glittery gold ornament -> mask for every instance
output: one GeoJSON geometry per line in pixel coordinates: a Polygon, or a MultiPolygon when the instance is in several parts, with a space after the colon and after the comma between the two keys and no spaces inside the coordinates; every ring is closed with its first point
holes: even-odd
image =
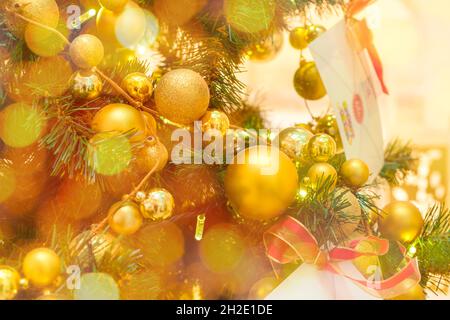
{"type": "Polygon", "coordinates": [[[137,156],[137,165],[139,169],[145,172],[149,172],[150,170],[154,169],[158,161],[158,165],[156,168],[157,172],[162,170],[167,164],[169,155],[167,150],[165,146],[159,141],[155,139],[151,141],[146,142],[144,146],[140,150],[137,156]]]}
{"type": "Polygon", "coordinates": [[[325,133],[331,136],[335,140],[337,147],[336,153],[342,153],[343,151],[343,145],[338,126],[336,119],[336,117],[332,114],[328,114],[324,116],[323,116],[318,119],[317,120],[317,124],[315,129],[315,133],[325,133]]]}
{"type": "Polygon", "coordinates": [[[310,43],[312,42],[325,32],[326,32],[326,28],[322,27],[324,26],[316,25],[309,25],[307,28],[307,32],[306,39],[308,43],[310,43]]]}
{"type": "MultiPolygon", "coordinates": [[[[11,9],[16,11],[27,18],[52,28],[57,26],[59,19],[59,9],[55,0],[6,0],[6,6],[11,9]]],[[[17,17],[11,13],[6,14],[6,21],[9,28],[15,35],[22,36],[26,27],[29,23],[17,17]]]]}
{"type": "Polygon", "coordinates": [[[344,162],[340,169],[340,173],[346,184],[351,187],[357,187],[355,188],[361,187],[367,182],[370,174],[369,169],[366,163],[361,160],[357,159],[351,159],[344,162]]]}
{"type": "Polygon", "coordinates": [[[102,80],[100,78],[97,74],[91,71],[84,70],[82,71],[78,71],[74,73],[71,79],[70,84],[72,95],[77,98],[81,99],[92,100],[100,96],[103,86],[102,80]]]}
{"type": "Polygon", "coordinates": [[[69,51],[72,62],[80,68],[83,69],[90,69],[98,65],[103,60],[104,54],[104,48],[102,42],[95,36],[88,34],[82,34],[73,40],[70,46],[69,51]]]}
{"type": "Polygon", "coordinates": [[[324,97],[327,93],[315,63],[313,62],[302,62],[299,68],[296,72],[294,76],[294,87],[298,94],[305,99],[310,100],[318,100],[324,97]]]}
{"type": "Polygon", "coordinates": [[[290,32],[289,39],[291,46],[296,49],[301,50],[306,49],[308,46],[308,41],[307,37],[308,33],[306,28],[302,27],[296,27],[290,32]]]}
{"type": "Polygon", "coordinates": [[[4,265],[0,265],[0,300],[12,300],[17,294],[19,290],[20,286],[20,276],[18,272],[14,268],[4,265]]]}
{"type": "Polygon", "coordinates": [[[117,104],[110,104],[104,107],[97,112],[94,117],[91,125],[93,130],[97,132],[110,132],[114,131],[122,133],[133,131],[133,136],[129,139],[132,141],[140,141],[145,138],[146,126],[142,114],[132,106],[125,104],[115,103],[117,104]]]}
{"type": "Polygon", "coordinates": [[[312,188],[317,190],[320,187],[325,185],[331,187],[327,190],[330,192],[333,191],[336,185],[337,179],[337,173],[334,167],[327,163],[317,163],[312,165],[308,171],[307,175],[310,179],[312,188]]]}
{"type": "Polygon", "coordinates": [[[326,162],[332,158],[336,153],[336,144],[333,138],[326,134],[320,133],[322,134],[317,134],[313,136],[310,140],[308,144],[308,149],[310,158],[314,161],[319,162],[326,162]]]}
{"type": "Polygon", "coordinates": [[[126,76],[123,80],[121,86],[131,97],[140,102],[145,102],[149,100],[152,94],[153,90],[153,86],[151,81],[145,74],[138,72],[132,73],[126,76]]]}
{"type": "Polygon", "coordinates": [[[238,153],[234,159],[233,164],[229,165],[225,177],[225,191],[231,204],[242,217],[258,220],[268,220],[276,217],[282,214],[292,202],[295,198],[298,185],[298,179],[296,167],[289,157],[277,148],[269,146],[265,147],[255,146],[246,149],[238,153]]]}
{"type": "Polygon", "coordinates": [[[230,122],[227,115],[224,112],[216,110],[212,110],[214,111],[207,111],[203,117],[201,118],[202,126],[202,130],[203,132],[207,132],[209,130],[215,130],[219,131],[222,135],[225,135],[230,126],[230,122]]]}
{"type": "Polygon", "coordinates": [[[52,250],[48,248],[37,248],[27,253],[23,261],[22,269],[25,277],[29,280],[32,285],[39,287],[44,287],[52,285],[59,275],[60,275],[61,263],[60,257],[52,250]]]}
{"type": "Polygon", "coordinates": [[[108,221],[110,226],[113,231],[119,234],[124,235],[128,235],[133,234],[140,229],[143,223],[143,219],[137,204],[131,201],[122,201],[113,205],[110,209],[108,213],[108,221]]]}
{"type": "Polygon", "coordinates": [[[155,96],[156,108],[161,115],[172,121],[183,124],[190,124],[204,115],[209,105],[210,95],[208,86],[205,80],[197,73],[188,69],[176,69],[165,74],[159,81],[155,90],[155,96]]]}
{"type": "Polygon", "coordinates": [[[309,157],[308,148],[308,144],[313,135],[310,131],[302,128],[293,128],[287,128],[281,131],[279,135],[279,141],[280,149],[293,160],[297,162],[301,161],[305,161],[309,157]]]}
{"type": "Polygon", "coordinates": [[[99,2],[101,5],[103,7],[109,10],[117,12],[121,11],[125,6],[129,0],[99,0],[99,2]]]}
{"type": "Polygon", "coordinates": [[[144,217],[153,221],[161,221],[169,218],[173,215],[174,205],[174,199],[171,193],[165,189],[161,188],[156,188],[149,191],[145,200],[141,202],[140,207],[141,212],[144,217]]]}
{"type": "Polygon", "coordinates": [[[415,286],[410,289],[405,293],[395,297],[390,300],[426,300],[426,296],[424,290],[420,285],[421,284],[416,284],[415,286]]]}
{"type": "Polygon", "coordinates": [[[249,48],[247,50],[247,54],[252,61],[268,61],[276,57],[282,48],[283,44],[283,34],[280,32],[274,32],[274,34],[258,43],[254,44],[249,48]]]}
{"type": "Polygon", "coordinates": [[[403,242],[408,243],[416,239],[423,227],[424,223],[422,216],[418,208],[411,203],[406,201],[394,201],[387,205],[382,211],[378,221],[379,230],[382,236],[386,238],[403,242]]]}

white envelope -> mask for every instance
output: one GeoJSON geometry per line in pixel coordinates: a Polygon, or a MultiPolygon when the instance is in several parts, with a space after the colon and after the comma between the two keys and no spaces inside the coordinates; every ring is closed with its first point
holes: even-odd
{"type": "Polygon", "coordinates": [[[356,158],[362,160],[368,164],[371,174],[370,182],[378,175],[384,164],[384,147],[378,103],[378,98],[381,93],[381,86],[369,56],[367,50],[356,52],[347,35],[347,23],[343,20],[322,35],[310,45],[310,50],[328,93],[337,121],[347,159],[356,158]]]}

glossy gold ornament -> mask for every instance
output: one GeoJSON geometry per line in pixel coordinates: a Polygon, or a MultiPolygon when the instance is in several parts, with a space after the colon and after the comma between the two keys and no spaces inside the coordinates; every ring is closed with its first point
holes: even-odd
{"type": "Polygon", "coordinates": [[[197,73],[188,69],[176,69],[165,74],[159,81],[155,90],[155,96],[156,108],[161,115],[174,122],[189,125],[203,116],[208,108],[210,97],[209,89],[205,80],[197,73]]]}
{"type": "Polygon", "coordinates": [[[342,209],[339,218],[338,216],[339,229],[342,234],[345,238],[349,238],[352,233],[356,230],[361,220],[361,216],[362,212],[359,202],[355,195],[347,189],[342,188],[337,191],[337,195],[342,195],[343,192],[344,194],[341,199],[349,205],[342,209]]]}
{"type": "Polygon", "coordinates": [[[25,277],[29,280],[31,284],[37,287],[46,287],[52,285],[57,278],[60,274],[61,268],[61,261],[59,256],[52,250],[48,248],[37,248],[27,253],[23,261],[22,269],[25,277]]]}
{"type": "Polygon", "coordinates": [[[112,132],[114,131],[122,133],[129,132],[134,132],[130,140],[133,141],[140,141],[145,138],[146,126],[142,114],[132,106],[125,104],[115,103],[117,104],[111,104],[104,107],[97,112],[94,117],[91,125],[93,130],[97,132],[112,132]]]}
{"type": "MultiPolygon", "coordinates": [[[[368,255],[364,255],[354,259],[352,262],[353,264],[358,270],[366,279],[371,276],[374,276],[375,273],[380,271],[380,262],[378,256],[368,255]]],[[[360,252],[373,252],[375,248],[374,249],[374,244],[370,241],[366,240],[362,240],[362,241],[358,243],[355,249],[360,252]]]]}
{"type": "Polygon", "coordinates": [[[335,140],[337,147],[336,153],[342,153],[343,151],[343,145],[338,126],[336,119],[336,117],[332,114],[328,114],[324,116],[323,116],[318,119],[317,118],[317,123],[315,133],[325,133],[331,136],[335,140]]]}
{"type": "Polygon", "coordinates": [[[140,149],[140,150],[137,156],[137,162],[139,170],[143,170],[144,172],[148,172],[156,167],[156,172],[161,171],[166,165],[168,161],[169,155],[167,150],[165,146],[160,141],[156,140],[152,140],[145,143],[144,147],[140,149]],[[157,162],[159,164],[156,166],[157,162]]]}
{"type": "Polygon", "coordinates": [[[313,135],[311,132],[305,129],[292,127],[293,128],[287,128],[281,131],[279,135],[279,145],[281,150],[293,160],[297,162],[307,160],[309,155],[308,148],[308,144],[313,135]]]}
{"type": "Polygon", "coordinates": [[[247,49],[247,54],[252,61],[262,61],[266,62],[275,58],[282,48],[283,44],[283,34],[280,32],[274,32],[274,34],[265,39],[260,42],[253,45],[247,49]]]}
{"type": "Polygon", "coordinates": [[[70,83],[71,91],[73,96],[79,99],[92,100],[100,96],[103,87],[103,83],[99,76],[95,73],[91,71],[86,71],[82,70],[84,71],[79,71],[75,72],[71,79],[70,83]]]}
{"type": "Polygon", "coordinates": [[[122,201],[113,205],[110,209],[108,213],[108,221],[110,226],[113,231],[119,234],[124,235],[128,235],[133,234],[140,229],[143,223],[143,219],[137,204],[131,201],[122,201]]]}
{"type": "Polygon", "coordinates": [[[331,187],[328,189],[329,193],[333,191],[336,185],[337,179],[337,173],[334,167],[327,163],[317,163],[312,165],[308,171],[307,175],[311,181],[311,187],[316,190],[322,186],[326,185],[331,187]]]}
{"type": "MultiPolygon", "coordinates": [[[[25,29],[24,38],[28,48],[34,53],[42,57],[49,57],[58,55],[62,51],[63,51],[66,45],[65,41],[53,31],[30,23],[25,29]]],[[[67,37],[69,33],[69,31],[65,23],[59,23],[56,29],[62,34],[67,37]]]]}
{"type": "Polygon", "coordinates": [[[99,2],[101,5],[103,7],[107,9],[115,12],[119,12],[124,9],[125,6],[129,0],[99,0],[99,2]]]}
{"type": "Polygon", "coordinates": [[[330,160],[336,153],[336,144],[333,138],[326,134],[321,133],[315,135],[309,140],[308,147],[309,155],[312,160],[318,162],[326,162],[330,160]]]}
{"type": "Polygon", "coordinates": [[[296,167],[289,157],[277,148],[268,146],[264,147],[254,146],[241,151],[236,155],[232,164],[228,166],[225,178],[225,192],[230,202],[240,215],[246,218],[258,220],[268,220],[281,215],[294,200],[298,186],[298,179],[296,167]]]}
{"type": "Polygon", "coordinates": [[[426,296],[424,290],[420,285],[421,284],[416,284],[415,286],[411,288],[408,292],[405,293],[395,297],[390,300],[426,300],[426,296]]]}
{"type": "Polygon", "coordinates": [[[302,27],[296,27],[290,32],[289,39],[291,46],[296,49],[301,50],[306,49],[308,46],[308,40],[307,35],[308,37],[308,32],[306,28],[302,27]]]}
{"type": "Polygon", "coordinates": [[[70,46],[69,51],[72,62],[77,66],[82,69],[90,69],[98,65],[103,60],[104,54],[104,48],[102,42],[95,36],[88,34],[82,34],[73,40],[70,46]]]}
{"type": "Polygon", "coordinates": [[[366,163],[361,160],[357,159],[351,159],[344,162],[340,169],[340,173],[346,184],[351,187],[357,187],[355,188],[361,187],[367,182],[370,174],[369,169],[366,163]]]}
{"type": "Polygon", "coordinates": [[[227,115],[224,112],[216,110],[212,110],[214,111],[207,111],[203,117],[201,118],[202,126],[202,132],[206,132],[210,130],[215,130],[219,131],[222,135],[225,135],[230,126],[230,122],[227,115]]]}
{"type": "Polygon", "coordinates": [[[132,73],[126,76],[123,80],[121,86],[131,97],[138,101],[143,103],[149,100],[153,92],[153,87],[152,82],[145,74],[138,72],[132,73]]]}
{"type": "Polygon", "coordinates": [[[408,243],[416,239],[423,227],[424,223],[422,216],[418,208],[411,203],[406,201],[394,201],[387,205],[382,211],[378,221],[379,230],[382,236],[386,238],[403,242],[408,243]]]}
{"type": "Polygon", "coordinates": [[[156,188],[149,191],[145,200],[141,202],[140,207],[141,212],[144,217],[153,221],[160,221],[165,220],[169,218],[173,215],[173,211],[175,206],[175,202],[173,197],[171,193],[165,189],[161,188],[156,188]]]}
{"type": "Polygon", "coordinates": [[[299,95],[305,99],[310,100],[318,100],[324,97],[327,93],[315,63],[313,62],[303,62],[300,67],[295,73],[293,82],[295,90],[299,95]]]}
{"type": "Polygon", "coordinates": [[[4,265],[0,265],[0,300],[12,300],[17,294],[20,288],[20,276],[18,272],[14,268],[4,265]]]}
{"type": "Polygon", "coordinates": [[[262,300],[268,295],[278,286],[280,282],[274,277],[266,277],[257,281],[251,288],[249,292],[248,299],[251,300],[262,300]]]}
{"type": "Polygon", "coordinates": [[[312,42],[325,32],[326,32],[326,28],[322,27],[324,26],[316,25],[310,25],[306,28],[307,32],[306,39],[308,43],[310,43],[312,42]]]}

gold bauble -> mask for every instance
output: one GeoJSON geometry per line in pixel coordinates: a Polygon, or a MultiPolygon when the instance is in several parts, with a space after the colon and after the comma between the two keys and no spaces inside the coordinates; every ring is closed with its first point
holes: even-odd
{"type": "Polygon", "coordinates": [[[152,82],[145,74],[139,72],[135,72],[128,75],[123,79],[121,86],[131,97],[140,102],[145,102],[149,100],[151,96],[153,91],[153,87],[152,82]]]}
{"type": "Polygon", "coordinates": [[[326,134],[321,133],[313,136],[310,140],[308,144],[308,149],[310,158],[314,161],[319,162],[326,162],[330,160],[336,153],[336,143],[332,137],[326,134]]]}
{"type": "MultiPolygon", "coordinates": [[[[26,28],[24,36],[26,44],[31,51],[36,54],[43,57],[49,57],[58,55],[62,51],[63,51],[66,45],[65,41],[55,32],[36,25],[29,23],[26,28]]],[[[60,23],[56,28],[60,33],[67,37],[69,33],[69,31],[65,23],[60,23]]]]}
{"type": "Polygon", "coordinates": [[[325,32],[326,32],[326,28],[322,27],[324,26],[316,25],[309,25],[307,28],[307,32],[306,39],[308,43],[310,43],[312,42],[325,32]]]}
{"type": "Polygon", "coordinates": [[[248,299],[251,300],[262,300],[268,295],[279,285],[280,281],[273,277],[266,277],[257,281],[251,288],[249,292],[248,299]]]}
{"type": "Polygon", "coordinates": [[[313,62],[306,62],[301,64],[300,68],[296,72],[294,76],[294,87],[296,91],[299,95],[305,99],[310,100],[318,100],[324,97],[327,93],[315,63],[313,62]]]}
{"type": "Polygon", "coordinates": [[[370,174],[369,169],[366,163],[361,160],[357,159],[351,159],[344,162],[340,169],[340,173],[346,184],[351,187],[357,187],[355,188],[361,187],[367,182],[370,174]]]}
{"type": "Polygon", "coordinates": [[[103,232],[99,233],[94,233],[90,230],[81,233],[71,240],[69,246],[70,254],[77,257],[75,261],[82,269],[88,268],[94,258],[96,263],[101,263],[106,254],[116,254],[122,247],[116,242],[114,237],[112,234],[103,232]]]}
{"type": "Polygon", "coordinates": [[[156,167],[156,172],[161,171],[166,165],[168,161],[169,155],[167,150],[165,146],[161,142],[157,140],[153,140],[145,143],[144,147],[141,148],[137,156],[137,162],[139,170],[146,172],[148,172],[156,167]],[[156,165],[158,161],[158,167],[156,165]]]}
{"type": "Polygon", "coordinates": [[[117,14],[112,11],[108,10],[105,8],[101,8],[97,14],[96,23],[97,33],[99,37],[102,41],[107,49],[111,48],[122,47],[116,37],[115,31],[115,27],[117,19],[117,14]]]}
{"type": "Polygon", "coordinates": [[[128,235],[133,234],[140,229],[143,223],[143,219],[139,209],[138,205],[133,202],[129,201],[122,201],[113,205],[110,209],[108,213],[108,219],[109,225],[113,231],[119,234],[124,235],[128,235]]]}
{"type": "Polygon", "coordinates": [[[338,126],[336,118],[333,114],[328,114],[324,116],[323,116],[318,119],[317,120],[317,124],[316,128],[315,133],[325,133],[331,136],[335,140],[337,147],[337,153],[342,153],[343,151],[343,145],[338,126]]]}
{"type": "Polygon", "coordinates": [[[214,111],[207,111],[203,117],[201,118],[202,126],[202,132],[206,132],[210,130],[215,130],[219,131],[222,135],[225,135],[230,126],[230,122],[228,117],[224,112],[216,110],[212,110],[214,111]]]}
{"type": "Polygon", "coordinates": [[[103,59],[104,55],[104,48],[102,42],[95,36],[88,34],[82,34],[74,39],[71,44],[69,50],[70,56],[73,63],[77,66],[82,69],[90,69],[100,64],[103,59]]]}
{"type": "Polygon", "coordinates": [[[310,179],[312,188],[316,190],[320,188],[325,185],[331,187],[327,190],[330,192],[333,191],[336,185],[337,181],[337,173],[334,167],[327,163],[317,163],[312,165],[308,171],[307,175],[310,179]]]}
{"type": "Polygon", "coordinates": [[[382,211],[378,221],[379,230],[382,236],[389,239],[408,243],[416,239],[423,227],[424,223],[422,216],[418,208],[411,203],[406,201],[394,201],[387,205],[382,211]]]}
{"type": "MultiPolygon", "coordinates": [[[[27,18],[52,28],[57,26],[59,19],[59,9],[55,0],[6,0],[6,6],[11,9],[15,10],[27,18]]],[[[12,14],[7,14],[7,24],[9,29],[17,36],[22,36],[28,23],[12,14]]]]}
{"type": "Polygon", "coordinates": [[[52,250],[48,248],[37,248],[27,253],[23,261],[23,271],[25,278],[29,280],[32,285],[39,287],[44,287],[52,285],[57,278],[60,274],[61,264],[61,260],[59,256],[52,250]]]}
{"type": "Polygon", "coordinates": [[[311,132],[305,129],[292,127],[293,128],[287,128],[281,131],[279,135],[279,145],[281,150],[293,160],[297,162],[301,161],[305,161],[308,157],[308,149],[307,147],[310,140],[313,136],[311,132]]]}
{"type": "Polygon", "coordinates": [[[141,202],[140,206],[141,212],[144,217],[153,221],[161,221],[170,218],[173,214],[175,203],[174,199],[171,193],[165,189],[161,188],[156,188],[149,191],[147,195],[145,200],[141,202]]]}
{"type": "Polygon", "coordinates": [[[296,167],[289,157],[277,148],[269,146],[254,146],[241,151],[234,157],[233,164],[228,166],[225,177],[225,191],[231,204],[242,217],[258,220],[268,220],[276,217],[282,214],[292,202],[295,198],[298,185],[298,179],[296,167]]]}
{"type": "Polygon", "coordinates": [[[52,293],[48,293],[50,294],[44,294],[35,299],[38,300],[42,300],[55,301],[72,300],[70,297],[62,294],[52,293]]]}
{"type": "Polygon", "coordinates": [[[150,113],[146,112],[141,112],[142,116],[143,116],[146,127],[146,136],[155,136],[157,131],[157,125],[156,121],[152,115],[150,113]]]}
{"type": "Polygon", "coordinates": [[[129,0],[99,0],[99,2],[101,5],[103,7],[109,10],[116,12],[118,12],[124,9],[125,6],[129,0]]]}
{"type": "Polygon", "coordinates": [[[13,268],[8,266],[0,265],[0,300],[12,300],[17,294],[19,290],[20,286],[20,276],[18,272],[13,268]]]}
{"type": "Polygon", "coordinates": [[[94,272],[92,273],[86,273],[81,276],[80,281],[80,287],[74,290],[74,300],[120,300],[120,290],[118,285],[114,278],[110,275],[106,273],[94,272]]]}
{"type": "Polygon", "coordinates": [[[282,48],[283,44],[283,34],[280,32],[274,32],[273,35],[253,45],[247,49],[247,54],[252,61],[262,61],[266,62],[275,58],[282,48]]]}
{"type": "Polygon", "coordinates": [[[204,115],[209,105],[210,95],[208,85],[201,75],[189,69],[176,69],[165,74],[160,80],[155,90],[155,97],[156,107],[160,114],[172,121],[187,125],[192,123],[204,115]]]}
{"type": "Polygon", "coordinates": [[[74,73],[70,81],[70,85],[72,94],[75,98],[90,100],[92,100],[100,96],[103,87],[103,83],[99,76],[95,73],[91,71],[87,71],[81,70],[83,71],[78,71],[74,73]]]}
{"type": "MultiPolygon", "coordinates": [[[[375,255],[364,255],[354,259],[352,262],[353,264],[358,270],[366,279],[380,271],[381,266],[380,265],[379,257],[375,255]]],[[[355,249],[360,252],[365,253],[369,253],[374,251],[374,245],[371,241],[367,240],[363,240],[358,243],[355,249]]]]}
{"type": "Polygon", "coordinates": [[[296,27],[290,32],[289,39],[291,46],[296,49],[301,50],[305,49],[307,48],[309,43],[307,38],[308,34],[307,29],[303,27],[296,27]]]}
{"type": "Polygon", "coordinates": [[[342,196],[342,200],[349,205],[341,210],[340,211],[340,215],[338,218],[339,230],[345,238],[349,238],[352,233],[356,230],[361,220],[361,215],[362,213],[360,205],[358,200],[354,194],[348,190],[342,188],[336,191],[338,195],[342,195],[342,193],[346,193],[342,196]]]}
{"type": "Polygon", "coordinates": [[[407,292],[391,299],[392,300],[426,300],[426,296],[423,288],[418,284],[417,284],[407,292]]]}
{"type": "Polygon", "coordinates": [[[129,139],[132,141],[140,141],[145,138],[146,128],[144,118],[140,112],[132,106],[125,104],[115,103],[117,104],[110,104],[104,107],[97,112],[94,117],[91,125],[93,130],[97,132],[112,132],[114,131],[122,133],[133,131],[133,136],[129,139]]]}

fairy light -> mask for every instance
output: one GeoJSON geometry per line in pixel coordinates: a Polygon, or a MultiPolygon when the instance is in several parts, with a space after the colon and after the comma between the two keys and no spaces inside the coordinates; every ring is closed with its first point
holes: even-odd
{"type": "Polygon", "coordinates": [[[97,14],[97,11],[95,9],[91,9],[79,16],[79,18],[74,20],[72,23],[72,27],[75,29],[79,28],[81,25],[93,17],[97,14]]]}
{"type": "Polygon", "coordinates": [[[197,220],[195,234],[195,238],[198,242],[199,241],[203,238],[204,227],[206,218],[205,214],[201,214],[197,216],[197,220]]]}
{"type": "Polygon", "coordinates": [[[411,246],[408,250],[408,253],[411,257],[415,255],[417,251],[417,248],[415,246],[411,246]]]}

